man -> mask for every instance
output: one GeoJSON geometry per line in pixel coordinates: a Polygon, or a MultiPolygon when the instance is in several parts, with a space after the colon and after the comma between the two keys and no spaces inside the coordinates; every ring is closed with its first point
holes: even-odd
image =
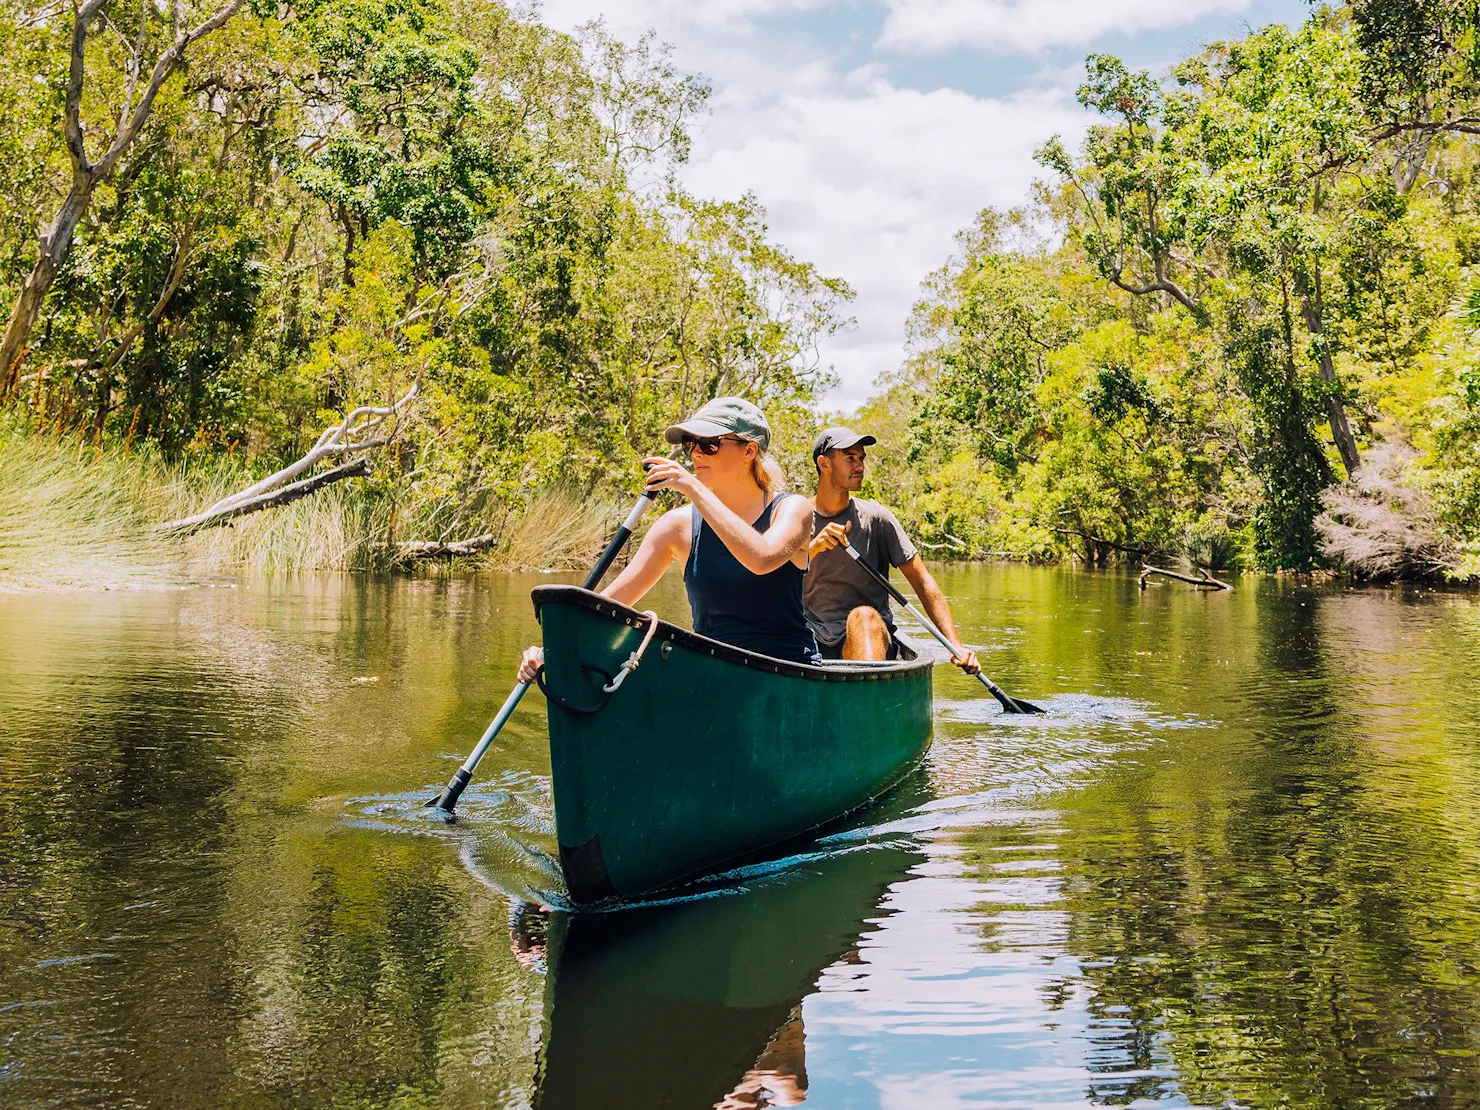
{"type": "MultiPolygon", "coordinates": [[[[867,564],[887,578],[890,566],[899,568],[920,600],[927,615],[953,643],[960,644],[945,597],[895,516],[879,503],[853,496],[861,487],[865,471],[866,447],[877,444],[874,436],[859,435],[844,427],[832,427],[821,433],[814,442],[813,457],[819,483],[813,503],[813,537],[809,549],[810,566],[804,582],[804,603],[823,659],[883,660],[895,656],[894,628],[889,595],[842,548],[850,543],[867,564]]],[[[981,670],[975,652],[964,649],[952,661],[970,676],[981,670]]]]}

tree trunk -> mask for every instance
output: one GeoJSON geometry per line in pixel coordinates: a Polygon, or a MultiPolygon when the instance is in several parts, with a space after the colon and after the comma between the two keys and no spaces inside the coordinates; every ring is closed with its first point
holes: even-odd
{"type": "MultiPolygon", "coordinates": [[[[1348,478],[1352,477],[1361,464],[1360,455],[1340,398],[1328,392],[1324,400],[1329,426],[1348,478]]],[[[1317,281],[1314,302],[1310,296],[1303,299],[1302,312],[1307,330],[1315,340],[1318,353],[1319,376],[1323,382],[1335,385],[1337,379],[1334,362],[1324,339],[1319,286],[1317,281]]]]}
{"type": "Polygon", "coordinates": [[[449,557],[467,557],[497,545],[497,535],[491,533],[459,541],[405,541],[388,545],[399,563],[418,559],[449,557]]]}
{"type": "Polygon", "coordinates": [[[77,226],[88,207],[98,180],[89,172],[79,172],[74,175],[72,186],[52,223],[41,238],[39,257],[21,288],[0,343],[0,400],[8,396],[18,376],[31,333],[39,317],[44,300],[59,271],[73,240],[77,226]]]}
{"type": "Polygon", "coordinates": [[[213,508],[194,516],[180,519],[156,526],[155,531],[165,533],[190,534],[207,527],[219,526],[237,517],[290,503],[309,495],[326,486],[347,478],[367,475],[369,471],[369,459],[361,458],[309,478],[287,485],[268,493],[234,503],[224,508],[213,508]]]}
{"type": "Polygon", "coordinates": [[[80,115],[85,83],[86,45],[90,23],[98,17],[107,0],[86,0],[80,8],[74,7],[69,66],[63,117],[63,131],[73,170],[72,185],[55,219],[39,241],[39,258],[23,284],[0,342],[0,399],[4,399],[13,387],[33,329],[46,296],[70,248],[80,219],[85,214],[98,183],[108,179],[151,115],[158,92],[183,61],[189,44],[219,29],[237,14],[245,0],[233,0],[195,27],[183,32],[172,26],[173,42],[159,55],[137,104],[133,97],[142,59],[137,53],[114,137],[96,163],[87,156],[85,134],[87,129],[80,115]]]}

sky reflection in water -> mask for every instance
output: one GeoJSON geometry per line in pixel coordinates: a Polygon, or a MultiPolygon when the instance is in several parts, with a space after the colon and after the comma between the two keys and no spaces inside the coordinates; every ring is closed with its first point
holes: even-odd
{"type": "MultiPolygon", "coordinates": [[[[1472,594],[1321,589],[1250,580],[1229,596],[1042,569],[977,567],[941,571],[963,630],[1004,688],[1047,706],[1047,718],[1012,718],[947,667],[936,673],[937,734],[928,764],[882,805],[785,860],[747,868],[661,904],[596,915],[565,914],[555,867],[542,701],[528,698],[448,826],[422,810],[502,700],[518,652],[535,630],[527,593],[538,576],[390,583],[318,577],[169,593],[0,598],[0,1104],[15,1105],[746,1107],[1084,1106],[1473,1106],[1480,1092],[1480,604],[1472,594]]],[[[666,584],[659,611],[682,612],[681,590],[666,584]]]]}

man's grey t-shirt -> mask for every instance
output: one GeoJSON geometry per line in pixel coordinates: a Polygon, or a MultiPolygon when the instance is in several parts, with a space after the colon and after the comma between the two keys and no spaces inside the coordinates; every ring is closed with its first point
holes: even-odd
{"type": "MultiPolygon", "coordinates": [[[[845,637],[847,616],[853,608],[867,605],[880,611],[892,633],[894,629],[889,594],[862,569],[840,546],[821,553],[810,565],[804,580],[804,600],[808,622],[820,644],[835,645],[845,637]]],[[[832,517],[813,511],[813,536],[833,522],[853,524],[847,538],[865,562],[887,578],[889,569],[904,564],[916,555],[916,550],[893,513],[875,501],[853,497],[844,511],[832,517]]]]}

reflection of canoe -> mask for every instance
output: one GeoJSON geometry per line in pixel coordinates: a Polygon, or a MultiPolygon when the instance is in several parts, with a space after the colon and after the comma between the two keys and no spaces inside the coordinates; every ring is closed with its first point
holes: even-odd
{"type": "Polygon", "coordinates": [[[609,697],[602,688],[643,638],[648,619],[628,608],[573,586],[542,586],[532,592],[543,631],[556,831],[570,894],[578,902],[647,893],[818,828],[877,798],[923,756],[931,731],[931,663],[910,653],[897,664],[802,666],[739,650],[662,622],[638,669],[609,697]]]}
{"type": "Polygon", "coordinates": [[[904,848],[860,849],[814,861],[748,889],[680,903],[607,914],[555,914],[550,924],[546,995],[548,1027],[536,1105],[542,1110],[648,1110],[711,1107],[750,1079],[763,1085],[807,1087],[800,1005],[824,969],[853,952],[870,919],[877,919],[889,884],[899,881],[919,856],[904,848]]]}

